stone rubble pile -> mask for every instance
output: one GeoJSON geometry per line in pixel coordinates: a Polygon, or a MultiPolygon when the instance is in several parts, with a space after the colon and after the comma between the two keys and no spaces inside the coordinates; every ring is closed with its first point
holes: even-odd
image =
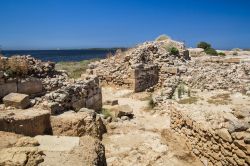
{"type": "Polygon", "coordinates": [[[87,108],[93,109],[97,112],[101,110],[102,106],[102,96],[101,89],[99,85],[99,81],[97,77],[89,77],[89,79],[87,80],[80,80],[73,83],[68,82],[63,86],[59,89],[51,92],[45,95],[43,99],[45,101],[42,103],[44,107],[50,109],[52,115],[53,114],[58,114],[63,112],[69,110],[79,111],[82,107],[87,108]]]}
{"type": "Polygon", "coordinates": [[[189,58],[188,52],[185,48],[184,44],[176,41],[170,40],[166,41],[160,41],[146,42],[124,52],[119,52],[115,55],[101,61],[90,64],[89,67],[88,73],[97,75],[100,79],[103,84],[110,84],[119,86],[123,86],[131,88],[135,90],[135,92],[145,90],[155,85],[159,82],[160,86],[169,76],[165,73],[173,74],[177,74],[177,68],[174,66],[183,66],[189,58]],[[169,48],[174,46],[177,47],[180,53],[179,55],[170,55],[169,48]],[[138,82],[140,82],[139,86],[141,89],[136,88],[138,82]],[[156,80],[148,84],[151,80],[156,80]]]}
{"type": "Polygon", "coordinates": [[[193,88],[204,90],[208,90],[223,89],[231,91],[243,92],[249,91],[250,85],[250,65],[248,64],[240,63],[242,64],[226,63],[218,63],[202,61],[196,60],[198,61],[192,61],[192,62],[188,64],[187,69],[188,69],[184,76],[182,78],[183,81],[188,85],[193,88]]]}

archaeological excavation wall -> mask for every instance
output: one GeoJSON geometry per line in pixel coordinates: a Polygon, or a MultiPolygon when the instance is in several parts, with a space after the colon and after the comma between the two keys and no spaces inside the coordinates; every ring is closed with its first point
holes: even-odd
{"type": "Polygon", "coordinates": [[[193,153],[199,157],[204,164],[211,165],[223,165],[227,166],[232,165],[250,165],[250,148],[249,131],[245,131],[247,128],[236,120],[232,122],[228,118],[227,120],[230,124],[234,126],[234,129],[230,128],[224,127],[220,124],[216,124],[216,127],[221,127],[217,129],[213,129],[211,124],[205,121],[195,120],[191,117],[195,115],[195,113],[190,113],[191,116],[184,110],[181,110],[176,108],[172,108],[171,113],[171,128],[175,131],[187,138],[191,146],[193,153]]]}
{"type": "Polygon", "coordinates": [[[102,106],[102,94],[101,89],[99,85],[99,79],[96,77],[89,77],[89,78],[82,80],[77,81],[73,83],[69,83],[65,86],[64,86],[57,90],[49,93],[44,96],[43,101],[44,108],[51,110],[51,114],[57,114],[70,110],[78,111],[82,108],[87,108],[92,109],[98,112],[101,110],[102,106]]]}

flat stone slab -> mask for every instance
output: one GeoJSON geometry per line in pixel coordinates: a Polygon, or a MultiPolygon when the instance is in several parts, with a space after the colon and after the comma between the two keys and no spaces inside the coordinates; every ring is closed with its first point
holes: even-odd
{"type": "Polygon", "coordinates": [[[43,151],[55,151],[60,152],[73,150],[75,147],[79,146],[79,144],[80,138],[78,137],[59,136],[52,136],[46,135],[40,136],[41,135],[35,137],[35,138],[39,143],[40,144],[39,149],[43,151]]]}
{"type": "Polygon", "coordinates": [[[0,131],[13,132],[18,134],[22,134],[28,136],[33,136],[47,134],[52,134],[51,130],[50,119],[50,115],[49,111],[35,108],[32,108],[24,110],[18,109],[12,110],[0,111],[0,131]]]}
{"type": "Polygon", "coordinates": [[[23,109],[27,108],[30,104],[29,96],[25,94],[15,93],[11,93],[9,94],[3,98],[3,101],[6,107],[11,106],[17,108],[23,109]]]}
{"type": "Polygon", "coordinates": [[[38,165],[41,166],[60,166],[64,165],[67,166],[74,165],[78,166],[82,165],[87,166],[106,166],[106,161],[104,147],[100,142],[92,137],[88,136],[79,137],[59,136],[54,136],[40,135],[35,137],[34,138],[41,144],[38,146],[38,150],[43,151],[44,155],[44,161],[38,165]]]}

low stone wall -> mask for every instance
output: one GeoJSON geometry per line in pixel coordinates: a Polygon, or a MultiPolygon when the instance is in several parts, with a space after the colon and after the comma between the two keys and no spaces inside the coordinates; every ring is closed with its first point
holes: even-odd
{"type": "Polygon", "coordinates": [[[114,78],[110,75],[101,75],[100,73],[94,72],[94,74],[97,74],[100,79],[102,85],[107,85],[123,87],[128,88],[134,90],[134,92],[140,92],[145,90],[153,86],[158,83],[158,76],[159,74],[157,65],[138,64],[138,65],[133,66],[129,69],[126,71],[127,72],[120,75],[123,77],[115,78],[114,78]]]}
{"type": "Polygon", "coordinates": [[[38,135],[51,134],[50,118],[50,114],[49,111],[42,110],[36,109],[25,109],[27,110],[1,111],[0,112],[0,131],[15,132],[13,133],[21,134],[29,136],[34,136],[38,135]]]}
{"type": "Polygon", "coordinates": [[[223,165],[227,166],[232,165],[242,165],[242,166],[250,164],[250,146],[249,135],[250,135],[249,131],[245,131],[229,133],[228,129],[224,128],[213,130],[210,126],[208,122],[201,123],[194,120],[187,116],[184,110],[177,110],[177,108],[172,108],[171,113],[171,128],[175,131],[185,136],[190,143],[192,147],[194,154],[198,156],[205,165],[223,165]]]}
{"type": "MultiPolygon", "coordinates": [[[[16,79],[8,80],[4,80],[3,78],[1,82],[0,80],[0,98],[2,98],[10,93],[20,93],[30,95],[37,95],[43,92],[43,88],[42,81],[41,81],[38,79],[32,78],[28,78],[30,79],[23,79],[19,81],[17,81],[16,79]]],[[[1,77],[0,79],[1,81],[1,77]]]]}
{"type": "Polygon", "coordinates": [[[49,93],[44,96],[43,100],[44,100],[43,104],[45,108],[49,109],[51,112],[51,114],[56,114],[61,113],[65,111],[71,110],[78,111],[82,108],[87,108],[92,109],[98,112],[101,110],[102,106],[102,94],[101,89],[99,85],[99,80],[98,78],[93,76],[94,77],[85,78],[87,79],[77,81],[73,83],[68,82],[68,84],[55,91],[49,93]]]}
{"type": "Polygon", "coordinates": [[[157,84],[158,82],[158,69],[157,65],[145,65],[141,64],[136,66],[131,70],[132,75],[131,73],[132,78],[130,79],[134,80],[134,84],[132,86],[135,92],[140,92],[145,90],[157,84]]]}

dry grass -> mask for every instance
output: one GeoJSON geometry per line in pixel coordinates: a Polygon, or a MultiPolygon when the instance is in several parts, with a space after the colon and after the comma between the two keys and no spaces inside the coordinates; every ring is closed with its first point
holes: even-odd
{"type": "Polygon", "coordinates": [[[6,71],[4,72],[10,77],[19,77],[27,75],[29,70],[29,65],[27,60],[19,57],[12,57],[8,59],[4,59],[0,57],[0,70],[6,71]]]}
{"type": "Polygon", "coordinates": [[[224,93],[226,94],[219,94],[215,96],[213,96],[209,99],[206,101],[210,104],[221,105],[227,105],[232,101],[230,97],[230,94],[224,93]]]}
{"type": "Polygon", "coordinates": [[[198,98],[196,97],[190,97],[188,98],[182,99],[177,102],[180,104],[193,104],[197,102],[198,100],[198,98]]]}
{"type": "Polygon", "coordinates": [[[74,78],[78,78],[82,75],[81,74],[85,72],[88,67],[88,63],[89,64],[92,62],[100,60],[98,59],[90,59],[92,60],[87,60],[76,62],[61,62],[57,63],[55,67],[57,71],[58,70],[65,70],[69,75],[69,77],[74,78]]]}

